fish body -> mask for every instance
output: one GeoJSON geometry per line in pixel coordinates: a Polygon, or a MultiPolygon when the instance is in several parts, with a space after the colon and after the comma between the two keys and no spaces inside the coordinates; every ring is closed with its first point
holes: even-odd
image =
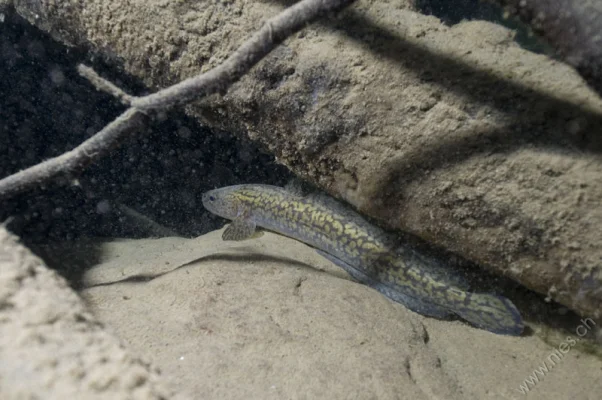
{"type": "Polygon", "coordinates": [[[465,285],[461,279],[452,275],[435,260],[419,253],[407,246],[400,245],[396,238],[375,225],[368,222],[359,214],[333,199],[321,194],[299,195],[280,187],[267,185],[236,185],[209,191],[203,195],[203,203],[206,209],[215,214],[233,221],[223,234],[224,240],[242,240],[252,237],[258,227],[279,233],[303,242],[317,249],[319,253],[343,268],[356,280],[374,288],[392,299],[419,313],[438,318],[445,318],[455,314],[477,327],[499,334],[518,335],[524,330],[519,311],[507,298],[494,295],[467,292],[465,285]]]}

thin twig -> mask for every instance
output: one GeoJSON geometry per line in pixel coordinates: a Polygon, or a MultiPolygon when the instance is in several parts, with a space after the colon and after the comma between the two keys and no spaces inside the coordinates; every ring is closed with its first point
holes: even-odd
{"type": "Polygon", "coordinates": [[[148,233],[157,237],[184,237],[176,231],[162,225],[145,215],[123,204],[117,203],[116,207],[119,211],[133,222],[132,225],[142,230],[143,232],[148,233]]]}
{"type": "Polygon", "coordinates": [[[124,105],[131,106],[132,100],[135,98],[122,90],[122,89],[105,79],[100,76],[91,68],[80,63],[77,68],[80,75],[85,78],[93,85],[99,90],[107,93],[112,95],[120,100],[124,105]]]}
{"type": "Polygon", "coordinates": [[[0,180],[0,198],[3,199],[27,190],[36,185],[40,185],[62,174],[69,174],[81,169],[104,156],[112,149],[128,134],[133,132],[142,126],[146,119],[145,115],[134,108],[130,108],[118,117],[99,132],[74,149],[54,158],[50,159],[0,180]]]}
{"type": "Polygon", "coordinates": [[[225,90],[291,34],[301,29],[315,19],[328,13],[339,11],[355,0],[302,0],[266,22],[262,28],[248,40],[222,64],[206,73],[194,77],[150,95],[138,98],[129,96],[112,84],[107,85],[105,80],[83,68],[84,74],[90,77],[95,86],[131,103],[131,107],[99,132],[74,149],[57,157],[48,160],[0,180],[0,199],[7,198],[54,179],[61,174],[68,175],[79,171],[104,156],[126,136],[146,123],[146,115],[148,111],[168,108],[178,104],[183,104],[207,95],[225,90]]]}

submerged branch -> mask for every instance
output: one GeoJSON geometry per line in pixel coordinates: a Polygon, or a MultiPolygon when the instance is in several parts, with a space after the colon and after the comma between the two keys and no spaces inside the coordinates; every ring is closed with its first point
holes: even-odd
{"type": "Polygon", "coordinates": [[[101,78],[87,67],[79,66],[80,73],[89,79],[98,89],[111,93],[123,102],[132,106],[95,135],[72,150],[57,157],[50,159],[0,180],[0,199],[4,199],[45,183],[62,175],[68,176],[78,172],[107,154],[127,136],[143,126],[147,121],[147,113],[151,111],[163,110],[180,104],[184,104],[204,96],[225,90],[240,78],[265,56],[289,36],[317,18],[332,12],[336,12],[350,4],[354,0],[302,0],[266,22],[262,28],[246,41],[224,62],[216,68],[145,97],[133,97],[128,95],[115,85],[101,78]]]}

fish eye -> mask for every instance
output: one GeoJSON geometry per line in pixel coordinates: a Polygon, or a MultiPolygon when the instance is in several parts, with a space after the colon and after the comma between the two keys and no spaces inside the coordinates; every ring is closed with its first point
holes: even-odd
{"type": "Polygon", "coordinates": [[[215,201],[215,197],[211,195],[210,197],[209,195],[209,200],[211,201],[215,201]]]}

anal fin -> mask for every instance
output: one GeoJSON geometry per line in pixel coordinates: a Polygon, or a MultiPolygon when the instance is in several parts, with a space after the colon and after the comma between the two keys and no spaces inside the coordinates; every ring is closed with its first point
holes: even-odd
{"type": "Polygon", "coordinates": [[[524,329],[524,325],[520,313],[514,304],[508,299],[502,296],[478,293],[470,293],[468,300],[456,306],[454,311],[462,318],[477,327],[498,334],[517,336],[521,335],[524,329]]]}
{"type": "Polygon", "coordinates": [[[357,281],[378,291],[390,299],[403,305],[409,309],[422,315],[442,319],[447,319],[454,314],[449,310],[440,306],[409,296],[393,286],[379,281],[357,268],[352,266],[336,257],[319,249],[315,249],[319,254],[343,269],[353,278],[357,281]]]}

